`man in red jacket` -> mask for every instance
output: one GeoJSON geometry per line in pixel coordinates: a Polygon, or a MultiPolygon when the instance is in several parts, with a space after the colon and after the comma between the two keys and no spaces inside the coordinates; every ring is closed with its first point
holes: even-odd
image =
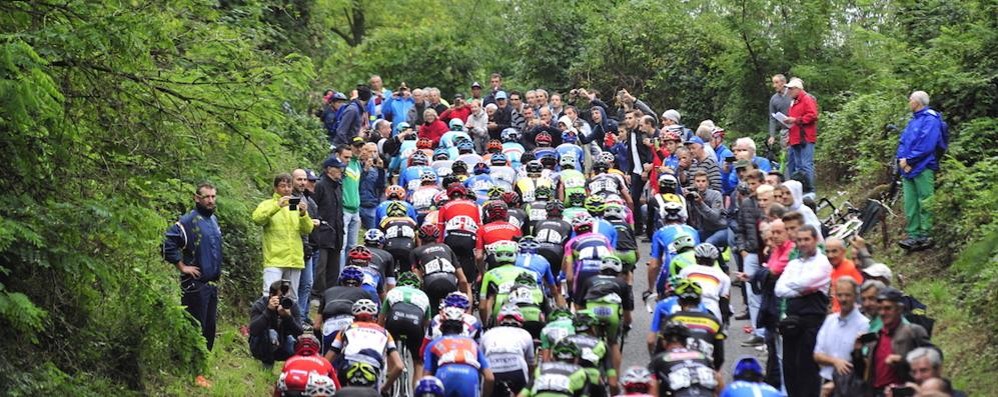
{"type": "Polygon", "coordinates": [[[804,186],[805,193],[811,193],[815,191],[814,180],[814,147],[817,135],[817,122],[819,115],[818,107],[814,98],[804,90],[802,80],[793,77],[786,86],[789,94],[794,100],[789,110],[789,114],[783,123],[789,126],[788,139],[790,144],[786,174],[793,179],[797,173],[801,173],[806,177],[806,181],[801,181],[804,186]]]}

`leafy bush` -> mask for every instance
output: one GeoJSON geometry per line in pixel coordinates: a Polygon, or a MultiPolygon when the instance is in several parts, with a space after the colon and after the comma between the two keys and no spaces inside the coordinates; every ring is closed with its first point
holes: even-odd
{"type": "Polygon", "coordinates": [[[849,182],[854,177],[873,177],[882,179],[888,174],[884,171],[893,163],[900,132],[904,125],[898,122],[905,113],[907,104],[903,94],[895,95],[888,93],[857,94],[848,99],[840,110],[822,113],[819,124],[819,137],[815,155],[820,175],[830,182],[849,182]],[[899,130],[892,131],[885,128],[889,124],[895,125],[899,130]]]}

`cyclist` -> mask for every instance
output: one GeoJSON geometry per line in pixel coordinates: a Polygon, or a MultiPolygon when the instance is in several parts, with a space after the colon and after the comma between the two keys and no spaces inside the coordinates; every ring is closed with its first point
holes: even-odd
{"type": "Polygon", "coordinates": [[[512,191],[513,189],[516,177],[516,171],[508,165],[507,156],[501,153],[497,153],[492,155],[489,161],[491,165],[490,170],[490,174],[493,179],[494,185],[502,187],[505,191],[512,191]]]}
{"type": "Polygon", "coordinates": [[[585,395],[590,386],[591,381],[585,369],[578,364],[581,351],[579,347],[564,338],[556,343],[551,350],[551,356],[555,361],[541,363],[534,372],[534,376],[527,388],[520,393],[519,397],[580,397],[585,395]]]}
{"type": "Polygon", "coordinates": [[[568,195],[567,206],[563,211],[562,216],[563,219],[570,222],[580,213],[584,213],[589,214],[585,207],[586,194],[583,192],[573,192],[568,195]]]}
{"type": "Polygon", "coordinates": [[[730,313],[729,299],[731,284],[730,278],[717,264],[718,250],[712,243],[701,243],[695,247],[694,252],[696,263],[681,270],[678,276],[696,282],[702,288],[701,301],[717,319],[722,319],[726,324],[730,313]]]}
{"type": "Polygon", "coordinates": [[[616,228],[609,222],[603,218],[606,207],[606,200],[600,196],[593,195],[586,198],[585,203],[585,210],[594,218],[593,229],[593,233],[601,234],[608,237],[612,247],[616,247],[618,238],[616,228]]]}
{"type": "Polygon", "coordinates": [[[347,385],[377,387],[380,383],[380,376],[384,371],[387,360],[387,375],[381,391],[387,391],[401,373],[403,365],[392,336],[383,328],[376,323],[376,317],[378,313],[378,305],[371,300],[362,299],[353,304],[352,309],[355,322],[338,334],[325,356],[339,370],[338,375],[347,385]]]}
{"type": "Polygon", "coordinates": [[[331,364],[319,354],[320,350],[320,343],[313,333],[306,332],[298,337],[294,355],[285,361],[274,395],[278,397],[295,392],[301,393],[306,391],[311,373],[328,377],[332,387],[328,394],[330,394],[339,388],[336,372],[331,364]]]}
{"type": "Polygon", "coordinates": [[[710,360],[714,369],[719,369],[723,363],[724,357],[724,345],[725,333],[720,320],[708,312],[697,310],[701,300],[702,289],[697,283],[688,279],[680,279],[677,283],[674,293],[679,297],[680,310],[664,318],[664,322],[677,322],[686,326],[690,335],[685,346],[690,349],[700,351],[710,360]]]}
{"type": "Polygon", "coordinates": [[[733,382],[725,387],[721,393],[720,397],[779,397],[784,395],[776,389],[764,382],[764,373],[761,364],[753,357],[745,357],[738,360],[735,365],[732,372],[733,382]]]}
{"type": "Polygon", "coordinates": [[[593,164],[593,174],[589,179],[587,186],[588,194],[600,196],[604,198],[619,197],[624,199],[628,206],[632,206],[632,198],[630,197],[629,188],[622,175],[615,173],[608,172],[611,167],[610,163],[605,161],[598,161],[593,164]]]}
{"type": "Polygon", "coordinates": [[[548,214],[547,219],[541,221],[534,225],[532,233],[537,244],[537,253],[546,259],[552,266],[552,273],[556,276],[560,275],[564,254],[564,248],[572,233],[572,227],[570,223],[562,218],[562,212],[564,208],[561,202],[557,201],[549,201],[546,208],[548,214]]]}
{"type": "Polygon", "coordinates": [[[464,183],[465,187],[466,187],[477,196],[476,203],[479,205],[483,204],[488,195],[488,191],[494,186],[494,181],[490,174],[490,168],[486,163],[482,162],[476,164],[473,171],[474,175],[468,178],[464,183]]]}
{"type": "Polygon", "coordinates": [[[653,357],[648,367],[658,382],[658,397],[675,396],[700,396],[717,395],[723,387],[723,379],[720,373],[711,368],[710,358],[700,352],[686,348],[686,342],[689,337],[689,330],[685,325],[675,322],[668,322],[663,326],[658,339],[659,346],[662,352],[653,357]]]}
{"type": "Polygon", "coordinates": [[[477,257],[484,257],[484,247],[488,246],[500,241],[515,241],[523,235],[520,229],[509,222],[509,218],[507,205],[501,201],[490,201],[484,207],[484,225],[478,229],[476,252],[477,257]]]}
{"type": "Polygon", "coordinates": [[[557,197],[564,202],[567,202],[568,195],[572,193],[581,193],[585,194],[586,188],[586,177],[579,169],[581,168],[579,160],[575,153],[567,152],[562,154],[559,163],[561,167],[557,197]]]}
{"type": "Polygon", "coordinates": [[[431,315],[429,297],[421,290],[422,286],[419,279],[414,273],[405,272],[399,275],[397,287],[387,293],[380,311],[379,323],[390,333],[395,340],[404,343],[406,348],[412,357],[412,364],[417,374],[421,373],[422,362],[419,358],[419,353],[423,337],[431,315]]]}
{"type": "Polygon", "coordinates": [[[361,287],[370,294],[370,299],[380,302],[386,290],[394,287],[395,281],[395,273],[394,266],[390,266],[382,268],[373,263],[373,254],[364,246],[358,246],[351,248],[348,252],[347,264],[360,268],[365,274],[361,287]]]}
{"type": "Polygon", "coordinates": [[[338,333],[349,326],[353,321],[352,306],[355,301],[369,298],[369,293],[360,287],[365,275],[362,270],[354,266],[345,266],[341,271],[338,277],[339,285],[328,288],[323,292],[322,307],[322,318],[323,352],[327,351],[338,333]]]}
{"type": "Polygon", "coordinates": [[[511,241],[500,241],[490,246],[494,251],[494,259],[497,266],[486,272],[482,280],[479,298],[479,314],[484,324],[491,324],[491,320],[495,319],[501,307],[506,304],[508,296],[515,283],[517,275],[524,273],[533,274],[529,270],[521,268],[515,266],[516,254],[518,248],[517,244],[511,241]]]}
{"type": "MultiPolygon", "coordinates": [[[[657,302],[653,310],[653,316],[650,325],[650,332],[647,338],[647,345],[650,354],[654,354],[654,350],[657,348],[656,339],[660,330],[660,326],[666,322],[665,319],[679,311],[684,310],[679,301],[679,297],[670,291],[670,296],[657,302]]],[[[695,311],[709,313],[706,307],[702,302],[695,307],[687,307],[685,311],[695,311]]],[[[678,285],[678,280],[675,281],[678,285]]]]}
{"type": "Polygon", "coordinates": [[[385,189],[386,200],[380,203],[376,208],[375,221],[375,225],[380,225],[382,219],[384,219],[387,215],[387,207],[393,203],[399,203],[406,207],[406,216],[407,216],[413,219],[417,218],[417,214],[413,206],[409,202],[405,201],[407,194],[406,189],[398,185],[392,185],[385,189]]]}
{"type": "Polygon", "coordinates": [[[616,397],[652,397],[655,393],[654,387],[655,383],[652,374],[645,367],[635,366],[626,370],[620,378],[620,383],[624,393],[616,397]]]}
{"type": "Polygon", "coordinates": [[[527,330],[534,339],[539,339],[541,331],[545,323],[545,317],[549,303],[547,298],[539,286],[532,272],[522,272],[516,276],[513,286],[508,296],[508,305],[515,305],[522,314],[524,318],[524,323],[522,327],[527,330]]]}
{"type": "Polygon", "coordinates": [[[402,271],[407,271],[410,267],[409,254],[415,246],[416,229],[417,225],[416,221],[407,214],[404,207],[399,203],[391,203],[386,210],[387,217],[382,220],[379,226],[385,236],[385,245],[386,249],[392,256],[394,261],[402,271]]]}
{"type": "Polygon", "coordinates": [[[488,360],[474,339],[462,334],[465,328],[464,317],[465,311],[455,307],[447,307],[442,310],[441,336],[435,339],[427,345],[424,355],[424,376],[436,376],[444,384],[445,396],[450,397],[476,397],[481,394],[490,395],[493,387],[494,379],[488,360]],[[479,389],[480,374],[484,385],[479,389]]]}
{"type": "MultiPolygon", "coordinates": [[[[659,294],[659,299],[664,298],[664,286],[668,280],[660,277],[661,273],[667,273],[668,268],[663,271],[662,266],[671,264],[671,259],[676,253],[672,244],[678,234],[683,233],[693,236],[694,245],[698,243],[699,234],[691,227],[685,224],[685,218],[680,214],[681,205],[673,202],[666,202],[664,209],[663,220],[665,224],[655,232],[652,241],[651,253],[648,268],[647,280],[649,288],[642,297],[645,298],[652,293],[650,288],[654,286],[659,294]]],[[[691,263],[695,262],[694,258],[689,258],[691,263]]]]}
{"type": "Polygon", "coordinates": [[[623,267],[622,274],[629,285],[633,284],[633,272],[639,258],[639,254],[637,248],[637,241],[634,234],[633,226],[627,222],[627,209],[620,201],[608,201],[603,215],[604,219],[608,222],[615,228],[617,237],[615,248],[615,252],[617,256],[623,262],[623,267]]]}
{"type": "Polygon", "coordinates": [[[507,158],[514,169],[519,169],[521,165],[521,158],[525,151],[524,147],[519,142],[520,136],[520,132],[514,128],[507,128],[501,131],[500,137],[502,142],[502,152],[507,158]]]}
{"type": "MultiPolygon", "coordinates": [[[[456,182],[462,183],[469,177],[468,172],[468,166],[465,162],[460,160],[456,160],[452,165],[451,170],[452,171],[451,175],[456,178],[456,182]]],[[[444,181],[441,186],[447,187],[451,185],[451,182],[444,181]]]]}
{"type": "Polygon", "coordinates": [[[485,332],[481,339],[481,346],[495,376],[495,388],[502,393],[517,394],[527,385],[529,375],[533,373],[535,360],[533,339],[529,333],[523,329],[525,322],[524,316],[516,306],[509,305],[502,307],[497,318],[497,326],[485,332]]]}
{"type": "Polygon", "coordinates": [[[506,191],[501,196],[501,200],[507,205],[509,218],[509,222],[513,225],[521,229],[521,233],[527,234],[529,227],[528,217],[526,212],[520,207],[523,203],[519,194],[514,191],[506,191]]]}
{"type": "Polygon", "coordinates": [[[631,314],[634,308],[634,301],[630,286],[619,276],[623,266],[619,258],[611,254],[601,258],[600,273],[588,279],[581,289],[575,303],[577,309],[592,312],[598,320],[603,329],[614,370],[619,370],[621,360],[620,351],[623,332],[630,329],[631,319],[631,314]]]}
{"type": "Polygon", "coordinates": [[[538,222],[547,218],[547,211],[546,209],[547,203],[551,201],[552,189],[547,186],[541,186],[535,189],[535,200],[525,206],[525,212],[527,213],[529,220],[529,230],[533,230],[534,227],[538,222]]]}
{"type": "Polygon", "coordinates": [[[551,157],[557,160],[558,152],[552,145],[553,136],[550,133],[543,131],[536,134],[535,138],[535,147],[533,151],[535,158],[540,159],[547,157],[551,157]]]}
{"type": "Polygon", "coordinates": [[[451,156],[447,148],[439,147],[434,151],[430,167],[439,175],[440,175],[451,170],[453,164],[453,160],[451,160],[451,156]]]}
{"type": "Polygon", "coordinates": [[[678,181],[675,176],[668,174],[662,174],[658,180],[658,193],[654,194],[652,198],[648,200],[646,225],[649,235],[671,221],[665,217],[666,211],[671,211],[671,207],[667,208],[666,203],[676,203],[680,215],[684,220],[688,218],[688,213],[685,198],[678,194],[678,181]]]}
{"type": "Polygon", "coordinates": [[[447,189],[447,195],[451,200],[440,208],[438,213],[437,226],[441,233],[438,242],[443,243],[450,247],[456,255],[463,271],[469,280],[476,280],[479,273],[478,263],[482,259],[476,258],[475,249],[477,242],[478,230],[481,226],[481,220],[479,208],[475,202],[467,199],[468,195],[467,189],[459,184],[451,184],[447,189]]]}
{"type": "Polygon", "coordinates": [[[436,174],[429,165],[429,158],[421,151],[415,151],[409,159],[409,165],[402,173],[400,179],[400,185],[405,188],[410,196],[416,190],[421,186],[426,185],[424,178],[425,171],[429,171],[434,177],[433,183],[436,184],[436,174]]]}
{"type": "MultiPolygon", "coordinates": [[[[372,266],[381,269],[390,269],[394,274],[397,267],[394,256],[389,252],[383,249],[387,241],[383,232],[379,229],[368,229],[364,235],[364,245],[372,254],[372,266]]],[[[394,284],[396,280],[390,280],[390,284],[394,284]]],[[[408,260],[408,254],[405,259],[408,260]]]]}
{"type": "Polygon", "coordinates": [[[433,376],[424,376],[418,381],[414,390],[414,397],[444,397],[445,391],[443,383],[437,378],[433,376]]]}
{"type": "Polygon", "coordinates": [[[587,214],[580,214],[571,221],[576,235],[567,242],[562,267],[567,284],[571,287],[571,297],[577,297],[580,289],[587,279],[599,273],[601,262],[600,258],[607,256],[613,252],[613,246],[607,237],[600,234],[593,233],[593,219],[587,214]]]}
{"type": "MultiPolygon", "coordinates": [[[[538,253],[539,245],[533,236],[523,236],[518,243],[519,251],[515,265],[533,271],[537,280],[546,287],[544,291],[546,296],[551,296],[552,290],[556,299],[560,299],[560,289],[558,284],[556,283],[550,262],[544,257],[538,253]]],[[[559,300],[558,305],[560,306],[564,304],[559,300]]]]}
{"type": "Polygon", "coordinates": [[[437,195],[443,192],[437,185],[437,175],[431,168],[423,171],[419,174],[420,185],[408,195],[417,213],[417,224],[421,224],[427,216],[433,209],[437,195]]]}
{"type": "Polygon", "coordinates": [[[497,139],[492,139],[487,142],[485,154],[483,155],[483,159],[491,163],[492,158],[497,154],[502,154],[502,142],[497,139]]]}
{"type": "MultiPolygon", "coordinates": [[[[467,296],[460,292],[453,292],[446,297],[441,303],[440,310],[450,307],[455,307],[460,309],[465,312],[464,319],[464,323],[465,327],[462,335],[470,337],[479,341],[483,328],[481,323],[476,316],[469,313],[472,305],[471,301],[467,296]]],[[[443,335],[440,327],[443,322],[443,313],[439,313],[432,318],[421,347],[421,351],[425,352],[426,346],[435,339],[443,335]]]]}
{"type": "Polygon", "coordinates": [[[568,309],[559,307],[552,310],[548,318],[548,322],[541,331],[540,340],[540,347],[541,359],[544,361],[551,361],[550,350],[558,341],[568,336],[575,334],[575,329],[573,323],[574,314],[568,309]]]}
{"type": "Polygon", "coordinates": [[[581,351],[579,364],[585,369],[591,382],[589,392],[589,396],[607,396],[607,391],[605,386],[609,386],[611,392],[615,392],[617,388],[617,377],[615,369],[606,365],[607,353],[607,346],[603,339],[597,335],[598,319],[589,311],[578,311],[573,318],[573,323],[576,333],[563,339],[577,345],[581,351]]]}
{"type": "Polygon", "coordinates": [[[287,373],[282,373],[278,382],[278,386],[275,390],[273,395],[276,397],[285,396],[309,396],[330,397],[335,395],[339,396],[341,390],[336,380],[328,376],[313,371],[305,373],[301,372],[287,373]]]}
{"type": "Polygon", "coordinates": [[[435,310],[439,305],[440,300],[452,292],[460,290],[470,294],[470,285],[462,269],[458,264],[458,258],[451,248],[444,244],[436,242],[439,236],[439,229],[433,224],[425,224],[418,231],[420,242],[419,246],[412,251],[410,257],[413,272],[423,279],[423,289],[427,294],[431,303],[431,310],[435,310]]]}
{"type": "Polygon", "coordinates": [[[468,165],[477,165],[483,161],[482,157],[474,152],[474,143],[470,140],[462,140],[457,143],[458,155],[455,160],[457,161],[461,161],[468,165]]]}
{"type": "Polygon", "coordinates": [[[670,246],[670,250],[674,253],[671,257],[668,268],[663,271],[659,278],[659,291],[663,291],[663,288],[667,288],[664,284],[679,277],[679,273],[684,269],[696,264],[695,248],[696,244],[694,235],[691,235],[684,232],[676,235],[670,246]]]}
{"type": "Polygon", "coordinates": [[[546,186],[552,189],[553,185],[551,180],[543,176],[543,164],[538,160],[532,160],[525,165],[525,177],[518,178],[516,184],[516,189],[522,198],[524,202],[529,203],[535,201],[535,188],[542,186],[546,186]]]}

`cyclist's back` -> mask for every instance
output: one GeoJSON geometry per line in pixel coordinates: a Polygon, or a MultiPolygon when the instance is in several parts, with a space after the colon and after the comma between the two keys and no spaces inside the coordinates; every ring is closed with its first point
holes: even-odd
{"type": "Polygon", "coordinates": [[[400,271],[407,271],[409,267],[409,254],[415,246],[416,228],[417,225],[414,219],[407,217],[391,217],[381,220],[380,229],[385,233],[385,250],[391,254],[396,263],[400,263],[400,271]]]}
{"type": "MultiPolygon", "coordinates": [[[[518,393],[526,384],[529,377],[529,370],[528,363],[533,363],[534,357],[534,347],[531,335],[524,329],[511,326],[497,326],[485,332],[481,339],[480,344],[496,377],[497,383],[505,383],[512,393],[518,393]]],[[[505,392],[501,388],[499,392],[505,392]]]]}
{"type": "Polygon", "coordinates": [[[578,291],[588,278],[598,273],[602,257],[613,253],[612,243],[604,236],[596,233],[588,232],[576,236],[569,240],[565,247],[565,258],[571,258],[572,262],[573,275],[572,296],[574,297],[578,295],[578,291]]]}
{"type": "Polygon", "coordinates": [[[448,294],[458,290],[458,280],[457,271],[459,264],[457,256],[448,245],[437,243],[429,243],[415,248],[411,253],[412,265],[423,273],[423,289],[431,300],[431,307],[436,307],[440,300],[448,294]]]}
{"type": "Polygon", "coordinates": [[[701,352],[684,348],[678,348],[660,353],[653,358],[648,366],[649,370],[654,374],[659,383],[659,396],[691,397],[696,396],[713,396],[719,380],[715,378],[715,372],[710,365],[710,359],[701,352]]]}
{"type": "Polygon", "coordinates": [[[555,397],[578,396],[584,395],[590,384],[588,376],[584,368],[579,365],[565,362],[556,361],[542,363],[537,367],[532,381],[528,388],[527,396],[534,397],[555,397]]]}
{"type": "Polygon", "coordinates": [[[397,340],[405,340],[406,347],[414,356],[418,354],[425,332],[424,330],[430,319],[430,302],[426,294],[420,289],[409,286],[401,286],[393,289],[387,293],[380,312],[385,313],[385,329],[397,340]]]}
{"type": "Polygon", "coordinates": [[[565,251],[564,247],[571,236],[572,231],[572,227],[570,223],[560,218],[548,218],[537,223],[534,227],[533,233],[535,240],[539,245],[537,252],[547,260],[552,267],[552,271],[556,276],[560,270],[565,251]]]}
{"type": "Polygon", "coordinates": [[[424,354],[424,367],[425,371],[433,374],[444,383],[447,397],[474,397],[479,395],[479,371],[489,368],[489,362],[482,350],[474,340],[466,336],[452,334],[442,336],[432,341],[427,347],[424,354]]]}
{"type": "Polygon", "coordinates": [[[782,393],[768,384],[761,382],[750,382],[742,380],[737,380],[726,386],[720,395],[720,397],[783,397],[782,393]]]}

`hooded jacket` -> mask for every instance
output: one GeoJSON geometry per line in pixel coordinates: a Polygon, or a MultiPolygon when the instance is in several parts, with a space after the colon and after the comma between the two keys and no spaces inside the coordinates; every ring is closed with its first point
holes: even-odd
{"type": "Polygon", "coordinates": [[[382,105],[382,116],[387,120],[391,121],[393,131],[397,128],[399,124],[406,121],[410,110],[414,107],[415,103],[412,97],[403,97],[392,95],[382,105]]]}
{"type": "Polygon", "coordinates": [[[594,122],[590,132],[587,134],[580,134],[579,141],[584,144],[588,144],[595,141],[596,143],[600,145],[604,142],[606,133],[619,131],[617,122],[609,118],[608,117],[605,110],[602,106],[594,106],[590,109],[596,109],[601,115],[601,120],[598,124],[594,122]]]}
{"type": "Polygon", "coordinates": [[[938,170],[938,160],[936,156],[936,150],[942,138],[942,122],[941,115],[933,109],[927,107],[913,113],[913,117],[902,133],[896,155],[897,159],[905,159],[911,168],[910,172],[900,171],[905,178],[912,179],[918,176],[925,169],[938,170]]]}
{"type": "Polygon", "coordinates": [[[298,210],[278,205],[281,198],[280,194],[274,193],[273,197],[260,203],[252,215],[253,222],[263,227],[263,267],[290,268],[304,268],[304,251],[301,236],[310,233],[313,229],[312,219],[307,212],[300,214],[298,210]]]}
{"type": "Polygon", "coordinates": [[[798,181],[794,180],[783,182],[783,185],[789,188],[794,201],[793,205],[789,209],[800,213],[803,215],[805,224],[813,226],[818,232],[818,237],[819,241],[823,241],[821,230],[822,225],[818,218],[811,208],[803,204],[803,195],[802,184],[798,181]]]}
{"type": "Polygon", "coordinates": [[[338,114],[336,125],[336,132],[333,138],[332,143],[336,145],[344,145],[349,144],[352,138],[358,135],[361,128],[365,124],[364,116],[364,105],[359,101],[355,100],[343,106],[338,114]]]}
{"type": "Polygon", "coordinates": [[[314,231],[310,240],[317,248],[322,248],[338,250],[343,249],[344,225],[343,194],[342,187],[342,181],[334,181],[324,172],[317,183],[313,197],[318,207],[318,216],[321,224],[314,231]]]}

